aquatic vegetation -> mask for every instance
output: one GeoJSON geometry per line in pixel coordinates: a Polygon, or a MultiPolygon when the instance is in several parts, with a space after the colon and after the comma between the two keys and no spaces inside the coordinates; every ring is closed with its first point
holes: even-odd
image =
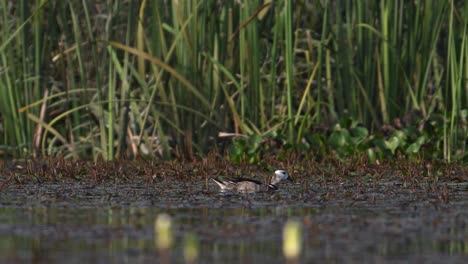
{"type": "Polygon", "coordinates": [[[196,159],[213,150],[229,151],[231,159],[238,162],[261,162],[264,152],[298,151],[347,156],[363,151],[372,161],[401,155],[457,161],[466,159],[467,128],[468,8],[466,1],[359,1],[354,4],[346,4],[339,1],[232,1],[122,1],[99,2],[46,0],[34,1],[2,1],[0,10],[0,157],[61,156],[67,158],[86,158],[112,160],[135,156],[196,159]]]}

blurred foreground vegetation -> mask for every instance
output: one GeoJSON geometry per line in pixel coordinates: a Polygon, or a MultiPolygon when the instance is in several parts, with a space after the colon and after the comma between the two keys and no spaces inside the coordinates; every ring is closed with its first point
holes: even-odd
{"type": "Polygon", "coordinates": [[[233,161],[259,161],[264,153],[295,151],[320,157],[332,153],[342,157],[364,152],[371,161],[401,155],[450,161],[466,161],[468,98],[468,2],[461,0],[421,1],[351,1],[327,0],[295,1],[289,0],[267,1],[166,0],[112,1],[3,0],[0,7],[0,157],[21,157],[56,155],[77,158],[112,159],[141,155],[195,159],[211,150],[227,153],[233,161]]]}

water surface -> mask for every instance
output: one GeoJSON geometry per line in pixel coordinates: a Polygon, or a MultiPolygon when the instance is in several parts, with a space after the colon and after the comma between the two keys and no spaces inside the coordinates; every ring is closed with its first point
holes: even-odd
{"type": "Polygon", "coordinates": [[[199,254],[198,263],[285,263],[282,251],[282,228],[288,219],[298,220],[303,225],[303,251],[299,263],[421,263],[425,262],[464,263],[468,258],[468,192],[466,184],[448,184],[448,203],[428,186],[405,188],[399,183],[372,184],[356,186],[350,183],[329,186],[310,183],[285,184],[279,191],[254,194],[235,194],[218,192],[215,184],[203,181],[191,183],[162,181],[150,184],[143,181],[132,184],[100,184],[96,186],[85,184],[31,184],[12,186],[0,191],[0,263],[159,263],[163,262],[184,263],[183,250],[185,236],[189,233],[195,235],[199,241],[199,254]],[[161,213],[169,214],[173,221],[174,244],[169,252],[161,252],[155,248],[154,219],[161,213]]]}

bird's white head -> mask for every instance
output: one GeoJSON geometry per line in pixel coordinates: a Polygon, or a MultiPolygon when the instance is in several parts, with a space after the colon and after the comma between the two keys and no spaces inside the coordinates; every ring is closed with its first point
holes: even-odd
{"type": "Polygon", "coordinates": [[[272,176],[271,183],[272,185],[276,185],[277,184],[283,180],[287,180],[285,179],[291,180],[291,178],[287,171],[283,170],[276,170],[273,177],[272,176]]]}

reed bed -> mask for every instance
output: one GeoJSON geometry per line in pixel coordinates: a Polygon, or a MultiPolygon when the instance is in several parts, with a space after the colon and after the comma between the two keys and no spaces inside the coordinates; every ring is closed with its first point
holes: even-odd
{"type": "Polygon", "coordinates": [[[154,156],[196,159],[212,150],[222,151],[230,146],[232,156],[242,152],[255,160],[259,148],[293,149],[316,155],[330,149],[344,155],[364,150],[372,159],[399,154],[421,155],[425,158],[442,158],[447,161],[466,160],[468,81],[468,4],[464,1],[403,1],[344,1],[340,0],[318,1],[259,1],[174,0],[106,1],[7,0],[0,2],[0,156],[9,157],[60,155],[67,157],[111,160],[131,156],[154,156]]]}

